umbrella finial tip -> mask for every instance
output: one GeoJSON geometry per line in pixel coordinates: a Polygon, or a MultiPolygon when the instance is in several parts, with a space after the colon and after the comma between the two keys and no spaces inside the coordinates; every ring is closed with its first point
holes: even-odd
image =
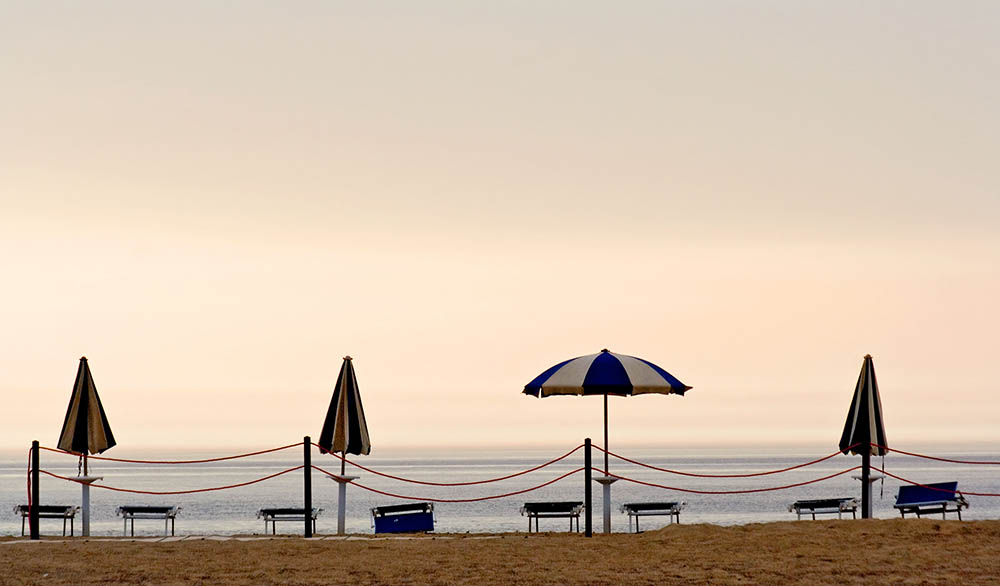
{"type": "Polygon", "coordinates": [[[350,355],[344,356],[343,360],[344,359],[346,361],[352,361],[352,357],[350,355]]]}
{"type": "Polygon", "coordinates": [[[87,357],[85,356],[81,356],[80,360],[83,361],[87,361],[87,357]]]}
{"type": "Polygon", "coordinates": [[[609,353],[609,350],[606,348],[605,348],[600,351],[603,353],[609,353]]]}
{"type": "Polygon", "coordinates": [[[863,357],[866,359],[870,359],[872,358],[871,354],[867,354],[863,357]]]}

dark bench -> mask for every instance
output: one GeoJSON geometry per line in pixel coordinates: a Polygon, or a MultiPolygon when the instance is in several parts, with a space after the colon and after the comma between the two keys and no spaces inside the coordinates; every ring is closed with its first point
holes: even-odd
{"type": "Polygon", "coordinates": [[[796,513],[798,520],[804,514],[810,515],[814,521],[817,514],[837,514],[839,519],[843,519],[843,513],[851,511],[852,517],[856,519],[856,512],[859,505],[857,499],[850,497],[803,500],[797,501],[790,505],[788,511],[796,513]]]}
{"type": "Polygon", "coordinates": [[[404,533],[425,532],[434,531],[433,503],[416,503],[375,507],[371,511],[375,533],[404,533]]]}
{"type": "MultiPolygon", "coordinates": [[[[66,520],[70,520],[70,536],[73,536],[73,522],[75,515],[79,510],[79,506],[47,505],[37,505],[39,519],[63,519],[63,536],[66,536],[66,520]]],[[[22,517],[22,537],[25,533],[25,520],[30,516],[30,509],[28,505],[17,505],[14,509],[14,513],[19,513],[22,517]]]]}
{"type": "Polygon", "coordinates": [[[639,517],[644,516],[669,516],[671,524],[676,520],[678,524],[680,512],[687,504],[683,502],[649,502],[647,503],[626,503],[621,506],[621,511],[628,514],[630,523],[629,530],[632,531],[632,519],[635,518],[635,532],[639,533],[639,517]]]}
{"type": "Polygon", "coordinates": [[[131,536],[134,536],[134,523],[135,519],[163,519],[165,523],[164,526],[164,535],[166,535],[169,526],[170,535],[174,536],[174,530],[175,518],[181,507],[173,506],[147,506],[143,505],[139,506],[125,505],[127,506],[118,506],[116,514],[123,517],[123,535],[129,530],[129,521],[131,521],[131,536]]]}
{"type": "Polygon", "coordinates": [[[579,532],[579,517],[584,508],[583,501],[567,501],[565,502],[529,502],[524,504],[521,509],[521,514],[528,517],[528,522],[529,534],[531,531],[531,520],[535,519],[535,531],[538,532],[538,519],[543,518],[570,518],[570,531],[573,531],[573,520],[576,519],[576,531],[579,532]]]}
{"type": "Polygon", "coordinates": [[[902,518],[908,513],[915,513],[918,518],[925,514],[934,514],[941,513],[944,519],[947,512],[955,512],[961,521],[961,508],[969,508],[969,503],[957,490],[957,481],[918,486],[914,485],[904,485],[900,487],[894,507],[900,511],[902,518]]]}
{"type": "MultiPolygon", "coordinates": [[[[290,522],[297,521],[301,523],[305,522],[305,508],[261,508],[257,514],[257,518],[263,518],[265,523],[265,535],[269,521],[271,524],[272,530],[272,534],[276,534],[276,522],[288,521],[290,522]]],[[[310,512],[310,516],[314,535],[316,532],[316,520],[319,514],[324,509],[312,508],[310,512]]]]}

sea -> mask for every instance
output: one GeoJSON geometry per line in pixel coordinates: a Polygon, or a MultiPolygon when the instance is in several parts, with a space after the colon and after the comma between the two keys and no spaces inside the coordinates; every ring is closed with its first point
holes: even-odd
{"type": "MultiPolygon", "coordinates": [[[[573,447],[564,448],[431,450],[389,450],[368,456],[348,456],[371,471],[347,466],[347,474],[360,477],[346,491],[346,531],[355,534],[373,533],[372,508],[409,502],[463,500],[518,493],[500,498],[463,502],[434,502],[435,531],[443,533],[527,532],[529,523],[519,510],[526,501],[584,501],[584,472],[571,473],[583,466],[583,450],[533,472],[486,484],[443,487],[408,483],[375,473],[428,482],[458,484],[508,476],[559,458],[573,447]],[[567,473],[565,478],[537,488],[567,473]]],[[[799,499],[861,496],[857,470],[814,483],[808,482],[860,465],[861,457],[839,454],[816,464],[775,474],[745,478],[700,478],[658,471],[611,457],[610,473],[627,478],[611,485],[612,531],[628,532],[630,523],[619,507],[627,502],[678,501],[686,503],[680,522],[732,525],[795,520],[788,506],[799,499]],[[781,490],[727,494],[704,494],[690,491],[742,491],[772,488],[781,490]]],[[[267,507],[303,507],[304,470],[298,470],[257,483],[225,490],[175,495],[136,494],[91,487],[91,536],[122,536],[125,523],[115,512],[120,505],[180,505],[175,527],[176,535],[263,535],[265,525],[256,512],[267,507]]],[[[102,485],[140,491],[176,491],[220,487],[244,483],[302,465],[304,451],[298,446],[287,450],[222,462],[178,465],[138,464],[90,460],[90,475],[103,477],[102,485]]],[[[837,446],[824,448],[671,448],[645,447],[621,448],[620,455],[643,464],[692,474],[723,475],[751,474],[788,468],[830,455],[837,446]]],[[[892,453],[883,458],[874,457],[871,464],[915,483],[957,481],[961,491],[1000,495],[1000,466],[948,463],[892,453]]],[[[27,503],[27,451],[0,453],[0,536],[21,536],[22,522],[14,507],[27,503]]],[[[320,471],[311,471],[313,506],[323,509],[316,526],[318,535],[337,532],[338,484],[320,471]]],[[[42,504],[80,505],[81,486],[43,474],[39,484],[42,504]]],[[[912,451],[954,460],[999,462],[1000,446],[979,445],[912,451]]],[[[873,484],[873,513],[878,519],[899,517],[892,504],[901,481],[888,477],[873,484]]],[[[114,451],[104,455],[130,459],[191,460],[230,455],[216,451],[140,452],[114,451]]],[[[1000,496],[968,496],[971,507],[963,512],[963,520],[1000,519],[1000,496]]],[[[40,469],[70,478],[79,474],[78,458],[42,451],[40,469]]],[[[136,537],[163,535],[163,521],[139,519],[134,528],[136,537]]],[[[313,451],[312,464],[335,474],[340,472],[340,459],[313,451]]],[[[601,485],[593,484],[594,530],[601,531],[603,505],[601,485]]],[[[542,531],[567,531],[570,525],[567,519],[542,519],[539,526],[542,531]]],[[[62,521],[42,519],[42,535],[61,535],[62,521]]],[[[656,529],[669,523],[667,517],[643,517],[642,530],[656,529]]],[[[278,533],[302,533],[299,523],[279,523],[278,533]]],[[[593,450],[593,466],[603,468],[603,453],[593,450]]],[[[75,529],[79,536],[81,520],[78,514],[75,529]]]]}

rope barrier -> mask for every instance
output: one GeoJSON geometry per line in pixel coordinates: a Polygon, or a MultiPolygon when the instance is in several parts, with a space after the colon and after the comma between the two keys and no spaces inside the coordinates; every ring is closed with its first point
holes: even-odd
{"type": "MultiPolygon", "coordinates": [[[[739,474],[702,474],[686,472],[663,468],[658,467],[627,458],[606,450],[598,446],[592,446],[596,449],[620,460],[646,468],[662,472],[689,477],[706,478],[746,478],[770,475],[782,473],[816,464],[832,458],[843,453],[839,450],[829,455],[812,461],[781,469],[774,470],[755,473],[739,474]]],[[[847,449],[849,449],[861,444],[856,444],[847,449]]]]}
{"type": "MultiPolygon", "coordinates": [[[[196,460],[179,460],[175,461],[159,460],[142,460],[124,459],[89,455],[88,459],[122,463],[146,464],[165,465],[176,465],[197,464],[217,462],[237,459],[271,453],[301,446],[301,442],[284,446],[237,455],[196,460]]],[[[42,446],[40,449],[59,454],[79,457],[80,454],[42,446]]]]}
{"type": "Polygon", "coordinates": [[[914,457],[950,463],[969,465],[1000,465],[1000,462],[992,461],[974,461],[958,460],[932,456],[909,452],[895,449],[873,443],[872,446],[892,452],[914,457]]]}
{"type": "MultiPolygon", "coordinates": [[[[501,477],[483,480],[452,483],[442,483],[409,479],[380,472],[356,463],[348,459],[344,456],[329,452],[329,454],[350,464],[366,472],[382,477],[394,480],[408,483],[428,486],[447,487],[469,486],[492,483],[506,480],[527,474],[542,469],[567,458],[585,446],[581,444],[564,455],[540,465],[529,469],[501,477]]],[[[316,443],[312,445],[319,447],[316,443]]]]}
{"type": "MultiPolygon", "coordinates": [[[[176,495],[208,492],[226,490],[250,485],[265,481],[292,472],[303,469],[305,465],[301,465],[289,469],[257,479],[241,483],[226,486],[176,491],[144,491],[114,487],[95,483],[90,486],[118,492],[137,494],[156,495],[176,495]]],[[[39,472],[58,479],[82,484],[82,481],[69,477],[62,476],[45,470],[39,470],[39,472]]]]}
{"type": "MultiPolygon", "coordinates": [[[[389,497],[407,500],[437,502],[438,503],[458,503],[477,502],[510,497],[540,489],[555,483],[577,473],[581,472],[585,469],[581,467],[566,473],[556,478],[539,485],[529,488],[504,494],[465,499],[446,499],[417,497],[401,495],[375,489],[359,483],[351,481],[351,484],[367,491],[389,497]]],[[[312,468],[331,477],[340,477],[317,466],[312,466],[312,468]]]]}
{"type": "Polygon", "coordinates": [[[775,491],[788,489],[821,482],[860,469],[862,466],[857,466],[821,478],[777,487],[771,487],[759,489],[732,490],[730,491],[708,491],[673,487],[647,482],[641,481],[618,475],[609,472],[594,468],[595,471],[604,473],[608,476],[634,483],[655,488],[695,494],[717,495],[732,494],[742,494],[775,491]]]}
{"type": "Polygon", "coordinates": [[[905,483],[934,491],[951,493],[956,492],[962,495],[966,495],[986,497],[1000,497],[1000,494],[992,493],[985,493],[971,492],[959,490],[954,491],[926,485],[915,482],[896,475],[877,467],[872,467],[872,469],[880,472],[888,476],[905,483]]]}

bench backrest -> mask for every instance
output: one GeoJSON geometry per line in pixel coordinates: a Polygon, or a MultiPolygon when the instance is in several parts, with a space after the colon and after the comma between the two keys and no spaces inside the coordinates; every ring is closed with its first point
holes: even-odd
{"type": "Polygon", "coordinates": [[[907,485],[900,486],[895,506],[901,506],[925,503],[930,503],[956,500],[957,481],[952,482],[948,482],[929,484],[923,486],[907,485]]]}
{"type": "Polygon", "coordinates": [[[373,515],[377,516],[381,516],[389,514],[394,514],[427,513],[433,511],[433,503],[422,502],[420,503],[393,505],[375,507],[371,509],[373,515]]]}
{"type": "Polygon", "coordinates": [[[844,497],[842,498],[820,499],[804,500],[796,501],[793,505],[793,507],[803,509],[811,509],[832,508],[836,509],[840,508],[841,504],[853,500],[851,497],[844,497]]]}
{"type": "Polygon", "coordinates": [[[670,510],[678,506],[679,502],[652,502],[648,503],[627,503],[623,505],[623,508],[634,512],[651,511],[666,510],[670,510]]]}
{"type": "MultiPolygon", "coordinates": [[[[76,510],[76,506],[48,505],[37,505],[36,508],[39,513],[59,513],[67,515],[73,515],[76,510]]],[[[16,512],[27,515],[29,512],[29,505],[17,505],[16,512]]]]}
{"type": "Polygon", "coordinates": [[[533,502],[525,503],[523,508],[525,512],[532,513],[550,513],[571,512],[583,505],[583,501],[566,501],[562,502],[533,502]]]}
{"type": "Polygon", "coordinates": [[[118,507],[118,509],[121,513],[134,514],[138,513],[139,514],[145,513],[150,514],[166,514],[174,511],[177,508],[173,506],[132,506],[126,505],[118,507]]]}

